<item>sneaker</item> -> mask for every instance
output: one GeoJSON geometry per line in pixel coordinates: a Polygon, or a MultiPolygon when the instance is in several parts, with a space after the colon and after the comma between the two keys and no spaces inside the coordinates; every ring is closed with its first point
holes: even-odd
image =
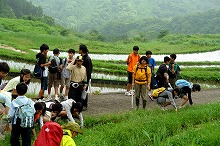
{"type": "Polygon", "coordinates": [[[129,91],[131,95],[134,95],[135,94],[135,90],[131,90],[129,91]]]}
{"type": "Polygon", "coordinates": [[[132,95],[128,90],[126,93],[125,91],[125,96],[131,96],[132,95]]]}
{"type": "Polygon", "coordinates": [[[55,96],[55,100],[59,102],[60,102],[60,100],[58,96],[55,96]]]}
{"type": "Polygon", "coordinates": [[[149,97],[151,101],[153,101],[153,97],[150,95],[147,96],[149,97]]]}
{"type": "Polygon", "coordinates": [[[48,97],[43,100],[45,101],[51,101],[53,99],[50,97],[48,97]]]}

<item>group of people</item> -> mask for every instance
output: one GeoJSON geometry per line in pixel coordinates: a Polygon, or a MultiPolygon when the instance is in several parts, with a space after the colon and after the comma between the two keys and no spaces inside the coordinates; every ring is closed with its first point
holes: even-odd
{"type": "Polygon", "coordinates": [[[126,61],[128,66],[127,70],[128,74],[127,90],[124,94],[128,96],[135,95],[135,99],[137,108],[139,108],[139,101],[142,97],[143,108],[147,107],[146,106],[147,99],[149,96],[152,101],[153,99],[151,95],[150,96],[150,91],[159,88],[163,87],[166,89],[159,94],[157,98],[157,102],[162,108],[164,110],[166,106],[172,104],[176,112],[178,109],[174,100],[174,97],[178,97],[183,99],[183,100],[179,107],[180,108],[184,107],[188,100],[191,106],[193,104],[191,94],[192,91],[200,91],[201,89],[200,84],[193,84],[188,81],[183,79],[179,79],[180,75],[180,69],[179,65],[175,62],[176,58],[176,54],[170,54],[170,56],[165,56],[164,61],[159,67],[155,74],[156,61],[151,57],[152,53],[151,51],[146,51],[146,55],[142,56],[138,53],[139,47],[134,45],[133,51],[128,57],[126,61]],[[165,99],[169,99],[168,101],[165,99]]]}
{"type": "Polygon", "coordinates": [[[11,131],[11,137],[10,142],[12,146],[20,145],[20,135],[22,138],[22,145],[27,146],[31,146],[31,135],[33,135],[36,140],[35,146],[42,145],[42,141],[38,139],[41,139],[42,135],[36,135],[35,129],[35,125],[39,125],[39,129],[46,129],[42,127],[55,124],[60,118],[67,117],[69,122],[61,127],[67,127],[70,129],[63,128],[62,140],[58,141],[64,145],[63,138],[71,141],[72,137],[69,140],[68,136],[73,137],[82,132],[81,128],[83,128],[83,120],[82,109],[86,110],[88,105],[88,95],[86,92],[88,89],[88,85],[91,81],[92,63],[91,59],[88,55],[88,50],[86,45],[81,44],[79,47],[79,53],[80,55],[75,58],[75,49],[68,49],[68,57],[63,59],[59,58],[60,49],[56,48],[52,51],[54,55],[47,60],[47,55],[49,48],[45,43],[40,46],[40,53],[36,54],[37,63],[40,67],[41,71],[41,75],[40,79],[41,83],[41,88],[38,95],[38,99],[34,101],[25,96],[28,91],[28,86],[30,83],[32,72],[28,69],[22,69],[19,76],[13,78],[6,83],[2,84],[2,79],[9,73],[10,68],[6,62],[0,62],[0,101],[4,107],[4,110],[0,110],[0,120],[6,121],[7,129],[3,129],[11,131]],[[55,90],[55,97],[52,99],[51,92],[52,85],[55,90]],[[48,97],[44,99],[44,94],[45,90],[48,90],[48,97]],[[83,92],[85,92],[85,98],[81,97],[83,92]],[[65,94],[62,93],[65,88],[65,94]]]}

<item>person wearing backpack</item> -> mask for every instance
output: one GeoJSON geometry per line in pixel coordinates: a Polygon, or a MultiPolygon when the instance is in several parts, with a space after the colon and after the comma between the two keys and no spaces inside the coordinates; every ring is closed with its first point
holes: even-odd
{"type": "MultiPolygon", "coordinates": [[[[177,88],[173,89],[165,90],[160,93],[159,94],[157,98],[156,97],[157,101],[157,105],[158,104],[161,106],[162,110],[165,110],[165,107],[171,104],[174,108],[177,113],[177,108],[176,104],[174,100],[174,96],[175,97],[179,96],[180,92],[179,88],[177,88]],[[169,101],[166,101],[166,99],[169,99],[169,101]]],[[[155,100],[155,97],[154,98],[155,100]]]]}
{"type": "Polygon", "coordinates": [[[74,142],[73,138],[77,136],[75,135],[78,135],[78,133],[81,134],[83,134],[83,132],[78,123],[73,122],[69,122],[66,124],[62,125],[63,132],[63,136],[61,141],[60,146],[76,146],[75,142],[74,142]]]}
{"type": "Polygon", "coordinates": [[[170,85],[171,83],[172,88],[176,87],[175,86],[175,83],[177,80],[180,74],[180,69],[179,65],[175,62],[176,58],[176,54],[171,54],[170,57],[170,61],[168,65],[168,69],[169,81],[170,85]]]}
{"type": "Polygon", "coordinates": [[[46,61],[47,54],[49,50],[49,46],[45,44],[42,44],[40,47],[40,54],[39,52],[36,56],[36,60],[37,58],[40,68],[41,66],[42,75],[40,79],[41,83],[41,87],[39,92],[38,94],[38,98],[37,100],[43,99],[44,97],[44,93],[46,89],[47,91],[48,83],[48,68],[47,68],[50,64],[51,63],[46,61]]]}
{"type": "Polygon", "coordinates": [[[190,105],[192,105],[193,104],[191,94],[193,90],[193,92],[198,91],[202,90],[201,89],[200,85],[198,84],[193,84],[193,85],[189,82],[188,81],[183,79],[180,79],[175,82],[175,86],[179,88],[181,93],[179,97],[183,99],[183,100],[180,106],[178,107],[180,108],[184,107],[187,101],[189,101],[190,105]]]}
{"type": "Polygon", "coordinates": [[[134,66],[133,70],[132,87],[133,85],[135,90],[135,94],[136,104],[137,108],[139,108],[139,100],[141,96],[143,103],[143,108],[147,107],[146,106],[146,100],[147,90],[150,90],[151,76],[151,69],[147,66],[148,62],[148,60],[146,56],[142,56],[140,59],[138,64],[134,66]]]}
{"type": "Polygon", "coordinates": [[[6,77],[10,69],[10,68],[6,62],[0,62],[0,90],[2,90],[5,86],[5,84],[2,84],[2,79],[6,77]]]}
{"type": "Polygon", "coordinates": [[[146,55],[148,59],[148,66],[150,67],[151,71],[151,89],[155,89],[157,87],[157,83],[156,81],[155,83],[156,79],[154,79],[154,69],[156,65],[156,60],[155,62],[154,58],[150,57],[152,56],[152,51],[148,51],[150,50],[146,51],[146,55]]]}
{"type": "Polygon", "coordinates": [[[60,53],[59,49],[57,48],[56,47],[53,51],[53,56],[49,58],[50,66],[48,67],[49,71],[48,76],[48,96],[47,100],[52,100],[51,95],[51,91],[52,85],[54,85],[55,93],[55,100],[59,101],[58,93],[58,89],[60,84],[61,77],[62,63],[62,59],[58,57],[60,53]]]}
{"type": "Polygon", "coordinates": [[[30,99],[25,96],[26,93],[28,88],[26,84],[22,82],[23,83],[19,83],[16,87],[16,89],[18,96],[18,97],[11,102],[11,106],[8,115],[8,120],[11,122],[12,126],[11,136],[10,140],[11,146],[20,146],[20,135],[22,139],[22,146],[31,146],[31,134],[34,122],[34,115],[35,111],[34,106],[34,102],[30,99]]]}
{"type": "Polygon", "coordinates": [[[160,65],[156,73],[156,78],[158,82],[158,88],[163,87],[167,88],[168,87],[169,79],[167,65],[169,64],[170,58],[167,56],[165,56],[164,59],[164,63],[160,65]]]}
{"type": "Polygon", "coordinates": [[[60,99],[65,100],[69,99],[68,98],[68,94],[70,86],[70,70],[69,72],[66,68],[69,63],[74,62],[75,62],[75,56],[74,58],[75,53],[75,50],[73,49],[69,49],[68,52],[68,57],[63,59],[62,69],[61,76],[61,80],[60,93],[60,97],[61,95],[60,99]],[[65,93],[63,97],[63,90],[65,86],[65,93]]]}

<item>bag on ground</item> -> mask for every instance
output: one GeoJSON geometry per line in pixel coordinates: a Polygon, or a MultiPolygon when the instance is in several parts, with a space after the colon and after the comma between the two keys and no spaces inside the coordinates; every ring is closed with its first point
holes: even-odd
{"type": "Polygon", "coordinates": [[[153,91],[151,96],[155,99],[157,99],[160,93],[161,93],[167,89],[164,87],[160,87],[162,88],[158,88],[154,90],[153,91]]]}
{"type": "Polygon", "coordinates": [[[35,65],[33,75],[34,73],[34,77],[40,79],[42,76],[42,71],[39,63],[38,60],[37,60],[35,65]]]}
{"type": "Polygon", "coordinates": [[[59,67],[56,62],[55,58],[54,57],[51,61],[51,63],[48,69],[49,69],[49,72],[53,74],[58,73],[59,69],[59,67]]]}
{"type": "Polygon", "coordinates": [[[23,128],[29,128],[33,127],[34,123],[34,114],[35,112],[34,107],[31,106],[31,101],[32,103],[31,99],[28,99],[28,102],[25,104],[24,105],[21,101],[17,100],[16,101],[16,102],[19,106],[17,111],[18,115],[18,118],[21,120],[20,125],[23,128]]]}
{"type": "Polygon", "coordinates": [[[42,127],[36,140],[34,143],[34,146],[60,146],[60,142],[61,142],[63,136],[63,132],[62,128],[58,123],[54,122],[46,122],[42,127]]]}

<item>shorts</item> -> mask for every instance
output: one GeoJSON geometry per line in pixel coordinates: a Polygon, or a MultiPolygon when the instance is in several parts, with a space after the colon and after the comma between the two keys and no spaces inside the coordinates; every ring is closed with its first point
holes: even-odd
{"type": "Polygon", "coordinates": [[[131,84],[132,84],[132,72],[129,72],[128,70],[128,83],[131,84]]]}
{"type": "Polygon", "coordinates": [[[70,78],[66,78],[62,76],[61,79],[61,86],[65,86],[70,87],[70,78]]]}
{"type": "Polygon", "coordinates": [[[157,103],[161,105],[165,103],[166,102],[166,98],[162,97],[158,97],[157,99],[157,103]]]}
{"type": "Polygon", "coordinates": [[[54,85],[54,87],[59,87],[60,83],[60,80],[57,79],[57,73],[53,74],[49,73],[48,76],[49,77],[48,82],[48,88],[49,88],[53,87],[51,86],[54,85]]]}
{"type": "Polygon", "coordinates": [[[41,80],[41,90],[47,90],[48,84],[48,77],[42,77],[41,80]]]}

